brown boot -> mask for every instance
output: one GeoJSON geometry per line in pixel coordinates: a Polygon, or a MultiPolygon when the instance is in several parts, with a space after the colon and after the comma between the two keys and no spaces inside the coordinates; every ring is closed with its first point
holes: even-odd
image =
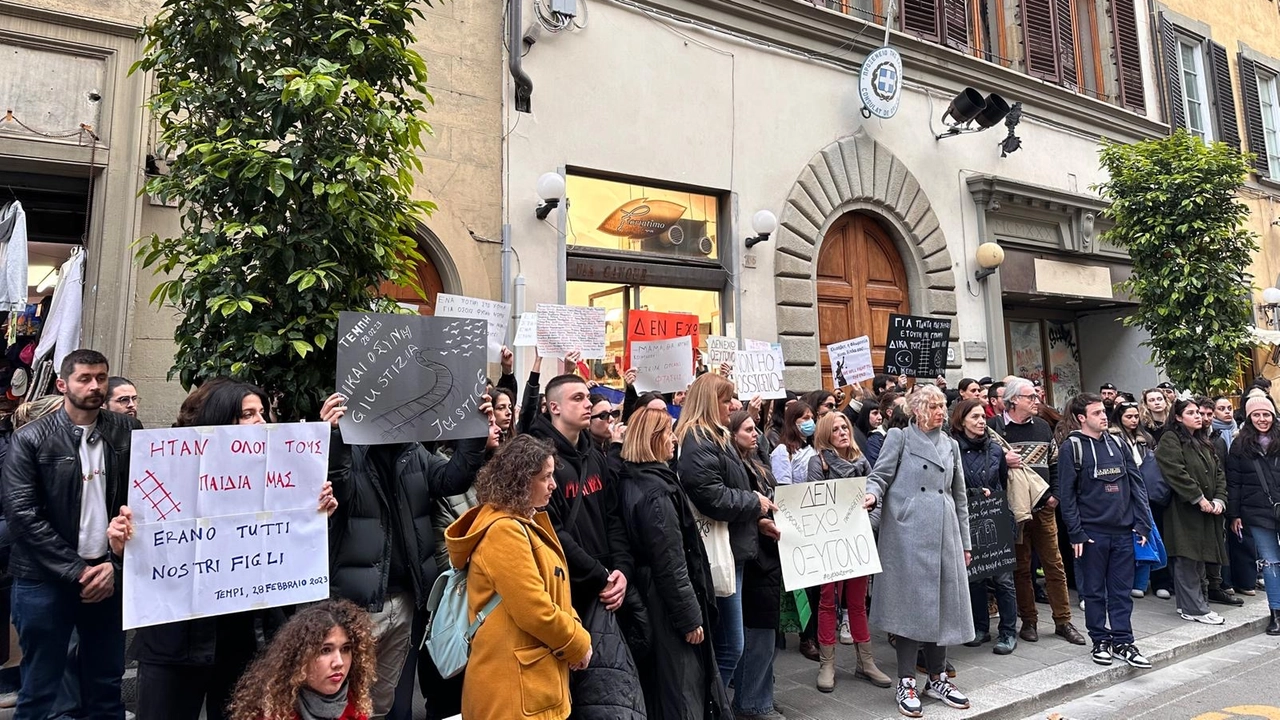
{"type": "Polygon", "coordinates": [[[857,663],[854,676],[863,677],[877,687],[886,688],[891,686],[892,680],[876,666],[871,643],[855,643],[857,655],[857,663]]]}
{"type": "Polygon", "coordinates": [[[822,692],[829,693],[833,691],[835,686],[835,645],[819,645],[819,656],[820,666],[817,678],[817,689],[822,692]]]}

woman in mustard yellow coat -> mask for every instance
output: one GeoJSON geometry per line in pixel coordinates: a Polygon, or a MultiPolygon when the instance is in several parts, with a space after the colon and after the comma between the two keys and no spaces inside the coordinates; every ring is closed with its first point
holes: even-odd
{"type": "Polygon", "coordinates": [[[462,712],[465,720],[562,720],[570,714],[569,671],[585,668],[591,659],[591,638],[572,607],[566,559],[546,513],[538,510],[548,504],[554,487],[554,448],[530,436],[522,434],[505,444],[479,474],[475,485],[479,504],[446,529],[446,542],[454,567],[468,566],[468,604],[472,620],[496,593],[502,599],[474,636],[464,682],[462,712]]]}

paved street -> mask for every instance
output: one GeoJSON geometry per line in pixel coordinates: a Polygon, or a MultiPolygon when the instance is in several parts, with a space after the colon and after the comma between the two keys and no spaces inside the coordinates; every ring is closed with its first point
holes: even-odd
{"type": "Polygon", "coordinates": [[[1029,716],[1024,720],[1043,720],[1057,714],[1061,720],[1227,720],[1231,718],[1269,720],[1280,718],[1280,689],[1275,681],[1280,669],[1280,638],[1257,635],[1210,653],[1192,658],[1029,716]]]}

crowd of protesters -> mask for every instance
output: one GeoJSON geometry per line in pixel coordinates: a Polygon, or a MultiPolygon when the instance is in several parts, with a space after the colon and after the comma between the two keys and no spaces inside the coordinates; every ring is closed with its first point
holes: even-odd
{"type": "MultiPolygon", "coordinates": [[[[1050,409],[1039,384],[1023,378],[921,382],[881,375],[863,388],[821,389],[768,402],[737,396],[728,365],[702,374],[681,394],[637,393],[631,371],[620,404],[572,369],[543,382],[539,357],[520,394],[510,351],[503,350],[502,374],[477,404],[491,421],[488,436],[442,444],[347,445],[337,430],[346,398],[330,395],[319,416],[335,428],[328,469],[316,509],[328,515],[331,600],[307,607],[245,612],[142,628],[130,640],[129,654],[138,664],[137,718],[147,720],[251,720],[411,718],[420,688],[429,718],[723,718],[785,720],[774,702],[774,661],[795,629],[801,653],[817,663],[816,690],[834,691],[838,645],[855,646],[854,677],[892,693],[903,716],[922,717],[925,698],[962,710],[971,706],[948,659],[949,648],[990,644],[997,655],[1016,653],[1018,641],[1039,642],[1037,600],[1050,605],[1055,635],[1071,645],[1091,645],[1093,662],[1152,666],[1133,642],[1132,602],[1152,591],[1189,622],[1222,624],[1209,603],[1238,605],[1264,587],[1272,613],[1268,634],[1280,634],[1280,427],[1265,384],[1236,398],[1194,398],[1164,385],[1130,397],[1109,384],[1050,409]],[[801,590],[813,612],[800,624],[795,594],[783,590],[774,491],[779,485],[865,476],[864,506],[875,529],[882,573],[801,590]],[[467,567],[470,617],[482,616],[464,674],[445,679],[422,647],[431,585],[447,567],[467,567]],[[970,500],[1003,494],[1016,527],[1016,568],[971,583],[970,500]],[[728,556],[711,555],[702,530],[712,522],[727,526],[728,556]],[[871,632],[887,633],[896,657],[875,658],[871,632]],[[1074,625],[1070,589],[1083,601],[1086,635],[1074,625]]],[[[133,531],[127,484],[131,431],[140,428],[136,386],[110,374],[104,355],[78,349],[60,367],[56,394],[18,407],[3,445],[4,570],[12,579],[11,614],[22,651],[20,690],[7,700],[20,720],[126,717],[120,689],[127,659],[119,586],[133,531]]],[[[272,402],[261,390],[233,379],[212,379],[192,392],[173,416],[176,427],[269,423],[272,402]]]]}

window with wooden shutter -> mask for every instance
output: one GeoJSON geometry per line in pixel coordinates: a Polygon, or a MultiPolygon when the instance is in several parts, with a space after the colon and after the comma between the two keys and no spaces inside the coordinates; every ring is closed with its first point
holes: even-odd
{"type": "Polygon", "coordinates": [[[1057,38],[1055,44],[1059,61],[1060,77],[1062,83],[1074,89],[1079,87],[1080,83],[1079,72],[1079,63],[1077,57],[1077,49],[1073,0],[1054,0],[1054,22],[1057,33],[1057,38]]]}
{"type": "Polygon", "coordinates": [[[969,38],[968,0],[904,0],[901,12],[901,27],[905,32],[961,50],[968,50],[970,45],[969,38]]]}
{"type": "Polygon", "coordinates": [[[1166,84],[1168,119],[1171,130],[1186,127],[1186,121],[1179,60],[1179,42],[1178,35],[1172,22],[1162,15],[1159,22],[1161,47],[1166,84]]]}
{"type": "Polygon", "coordinates": [[[1213,95],[1215,107],[1216,137],[1223,142],[1239,150],[1241,145],[1228,57],[1225,47],[1209,40],[1208,44],[1213,80],[1213,95]]]}
{"type": "Polygon", "coordinates": [[[1141,54],[1134,0],[1113,0],[1110,4],[1110,10],[1120,102],[1123,107],[1138,112],[1145,112],[1144,84],[1141,66],[1141,54]]]}
{"type": "Polygon", "coordinates": [[[1238,61],[1242,98],[1245,114],[1245,127],[1249,151],[1255,154],[1254,167],[1259,177],[1271,177],[1267,141],[1266,122],[1260,96],[1259,74],[1255,63],[1240,53],[1238,61]]]}
{"type": "Polygon", "coordinates": [[[1056,0],[1020,0],[1025,55],[1028,74],[1054,82],[1060,81],[1060,66],[1057,48],[1054,17],[1054,7],[1056,0]]]}
{"type": "Polygon", "coordinates": [[[970,45],[969,38],[969,29],[967,0],[942,0],[942,20],[941,25],[945,32],[944,44],[959,50],[967,51],[970,45]]]}

